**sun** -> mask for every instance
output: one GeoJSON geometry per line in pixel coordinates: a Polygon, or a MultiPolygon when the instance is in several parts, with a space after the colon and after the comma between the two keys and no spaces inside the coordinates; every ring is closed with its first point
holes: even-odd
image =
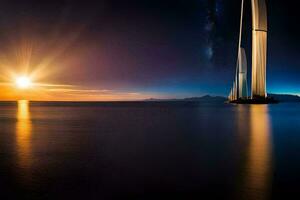
{"type": "Polygon", "coordinates": [[[21,89],[26,89],[30,87],[31,83],[31,81],[29,77],[25,76],[21,76],[16,78],[16,82],[15,82],[17,87],[21,89]]]}

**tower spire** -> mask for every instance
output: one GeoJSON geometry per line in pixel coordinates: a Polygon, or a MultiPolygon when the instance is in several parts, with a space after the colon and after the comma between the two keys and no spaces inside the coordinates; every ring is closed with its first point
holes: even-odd
{"type": "Polygon", "coordinates": [[[252,24],[253,28],[252,33],[252,86],[252,99],[259,98],[267,98],[266,87],[266,73],[267,51],[267,11],[266,4],[265,0],[252,0],[252,24]]]}

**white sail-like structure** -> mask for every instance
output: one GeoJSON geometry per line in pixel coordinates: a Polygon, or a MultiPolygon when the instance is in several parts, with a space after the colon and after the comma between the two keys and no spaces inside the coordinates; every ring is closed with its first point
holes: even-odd
{"type": "Polygon", "coordinates": [[[238,83],[239,81],[239,93],[238,91],[239,98],[246,99],[248,98],[248,94],[247,79],[247,60],[245,50],[244,48],[240,48],[240,51],[238,61],[239,77],[238,83]]]}
{"type": "Polygon", "coordinates": [[[237,84],[235,81],[233,84],[233,100],[237,100],[237,84]]]}
{"type": "Polygon", "coordinates": [[[248,97],[247,77],[247,63],[246,54],[244,48],[239,48],[238,59],[237,68],[236,77],[229,95],[229,100],[232,101],[239,99],[247,99],[248,97]]]}
{"type": "MultiPolygon", "coordinates": [[[[252,84],[251,99],[261,99],[267,97],[266,86],[266,74],[267,52],[267,11],[266,4],[265,0],[252,0],[252,64],[252,84]]],[[[247,73],[247,62],[245,50],[241,46],[242,35],[243,19],[244,0],[240,0],[242,1],[241,7],[240,30],[239,34],[238,55],[238,61],[237,61],[235,78],[233,86],[230,92],[229,99],[230,101],[234,101],[240,99],[248,99],[247,73]]]]}
{"type": "Polygon", "coordinates": [[[266,87],[266,78],[267,44],[267,11],[266,4],[265,0],[252,0],[252,29],[253,27],[252,34],[252,72],[252,93],[251,95],[253,99],[257,97],[262,98],[267,98],[266,87]]]}
{"type": "Polygon", "coordinates": [[[237,61],[235,78],[234,83],[229,96],[229,101],[234,101],[244,97],[244,93],[248,93],[242,89],[246,88],[241,85],[246,82],[244,81],[248,82],[246,78],[247,74],[246,72],[244,77],[240,72],[244,72],[246,70],[247,72],[247,63],[246,56],[245,52],[243,48],[241,48],[242,34],[243,20],[244,4],[244,0],[242,0],[241,5],[240,27],[239,36],[238,53],[238,57],[237,61]]]}

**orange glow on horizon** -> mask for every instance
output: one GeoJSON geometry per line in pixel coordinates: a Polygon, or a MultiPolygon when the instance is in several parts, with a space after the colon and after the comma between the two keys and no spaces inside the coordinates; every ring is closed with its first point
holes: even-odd
{"type": "Polygon", "coordinates": [[[20,100],[43,101],[131,101],[148,99],[153,97],[160,98],[169,98],[167,97],[152,93],[143,93],[127,91],[121,91],[106,89],[91,89],[86,87],[66,84],[40,83],[24,79],[18,79],[14,78],[15,82],[0,82],[0,101],[13,101],[20,100]]]}

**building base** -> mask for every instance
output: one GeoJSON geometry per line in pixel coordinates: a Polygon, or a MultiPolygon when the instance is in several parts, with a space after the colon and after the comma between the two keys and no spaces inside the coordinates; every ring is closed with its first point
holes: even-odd
{"type": "Polygon", "coordinates": [[[279,101],[271,97],[266,97],[268,98],[261,98],[245,99],[240,99],[232,101],[230,101],[230,103],[239,104],[275,104],[279,103],[279,101]]]}

